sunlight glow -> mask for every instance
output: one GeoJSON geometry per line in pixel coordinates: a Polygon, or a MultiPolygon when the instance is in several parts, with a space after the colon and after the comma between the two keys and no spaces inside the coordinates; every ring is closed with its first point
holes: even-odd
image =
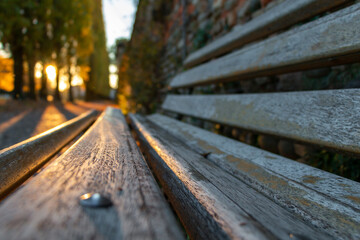
{"type": "Polygon", "coordinates": [[[118,75],[116,74],[110,74],[109,83],[110,87],[114,89],[117,89],[118,87],[118,75]]]}
{"type": "Polygon", "coordinates": [[[36,62],[35,69],[35,78],[39,78],[38,79],[42,77],[42,68],[43,68],[41,63],[39,61],[37,64],[36,62]]]}
{"type": "Polygon", "coordinates": [[[109,67],[110,74],[111,73],[117,73],[117,66],[115,64],[111,64],[109,67]]]}
{"type": "Polygon", "coordinates": [[[59,86],[59,91],[62,92],[68,89],[68,87],[69,87],[67,83],[63,81],[60,81],[59,86]]]}
{"type": "Polygon", "coordinates": [[[63,73],[66,71],[62,70],[60,74],[59,85],[59,91],[62,92],[63,92],[69,88],[68,76],[65,74],[63,73]]]}
{"type": "Polygon", "coordinates": [[[71,85],[74,86],[80,86],[84,84],[84,82],[82,78],[78,75],[75,75],[72,80],[71,85]]]}
{"type": "Polygon", "coordinates": [[[109,77],[109,84],[111,88],[116,89],[118,88],[118,77],[117,73],[118,69],[116,65],[115,64],[111,64],[109,67],[110,76],[109,77]]]}
{"type": "Polygon", "coordinates": [[[49,80],[53,82],[56,80],[56,67],[52,66],[53,65],[48,65],[46,68],[46,73],[49,80]]]}

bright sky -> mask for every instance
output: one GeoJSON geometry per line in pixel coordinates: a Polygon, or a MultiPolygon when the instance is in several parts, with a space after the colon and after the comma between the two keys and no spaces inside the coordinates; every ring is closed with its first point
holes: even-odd
{"type": "Polygon", "coordinates": [[[133,23],[135,14],[136,8],[134,4],[134,0],[103,0],[103,9],[105,25],[106,30],[107,44],[108,47],[114,44],[116,39],[122,37],[126,38],[130,38],[133,23]]]}

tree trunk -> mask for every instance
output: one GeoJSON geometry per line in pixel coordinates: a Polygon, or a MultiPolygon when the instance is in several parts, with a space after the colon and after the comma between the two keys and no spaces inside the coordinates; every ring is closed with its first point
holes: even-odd
{"type": "Polygon", "coordinates": [[[46,101],[47,97],[47,79],[45,63],[46,62],[42,61],[43,66],[42,73],[41,84],[40,97],[41,99],[45,99],[46,101]]]}
{"type": "Polygon", "coordinates": [[[69,101],[72,102],[74,101],[72,87],[72,79],[73,77],[71,71],[71,66],[69,62],[68,69],[68,73],[69,89],[69,101]]]}
{"type": "Polygon", "coordinates": [[[14,81],[14,85],[13,98],[16,99],[22,99],[23,97],[23,91],[22,93],[23,85],[23,74],[24,70],[23,65],[23,48],[21,47],[15,47],[17,48],[13,48],[12,51],[14,62],[14,74],[15,76],[14,81]]]}
{"type": "Polygon", "coordinates": [[[57,66],[56,71],[56,84],[55,95],[54,97],[55,101],[59,101],[61,100],[59,88],[59,80],[60,82],[59,69],[61,67],[57,66]]]}
{"type": "Polygon", "coordinates": [[[85,99],[86,101],[90,101],[94,100],[98,98],[97,94],[93,91],[93,88],[90,82],[91,81],[87,81],[86,83],[85,81],[86,90],[85,95],[85,99]]]}
{"type": "Polygon", "coordinates": [[[35,59],[31,58],[29,58],[28,61],[29,72],[28,70],[29,77],[29,88],[30,92],[29,95],[30,99],[36,100],[37,96],[36,97],[35,86],[35,66],[36,62],[35,59]]]}

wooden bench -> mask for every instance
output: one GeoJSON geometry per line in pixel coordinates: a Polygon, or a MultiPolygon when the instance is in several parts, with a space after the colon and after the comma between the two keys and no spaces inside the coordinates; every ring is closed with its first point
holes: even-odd
{"type": "MultiPolygon", "coordinates": [[[[3,201],[0,206],[0,239],[174,239],[182,239],[184,234],[145,162],[130,132],[125,120],[119,109],[108,108],[74,145],[21,188],[3,201]],[[80,197],[87,193],[98,193],[110,200],[112,206],[105,208],[92,208],[84,207],[79,204],[80,197]]],[[[6,149],[0,153],[0,163],[6,163],[8,159],[1,157],[13,149],[6,149]]],[[[18,144],[15,148],[28,144],[34,142],[31,138],[28,142],[18,144]]],[[[35,165],[34,155],[27,160],[35,165]]],[[[23,158],[14,157],[22,162],[23,158]]],[[[42,141],[41,146],[48,145],[42,141]]]]}
{"type": "Polygon", "coordinates": [[[213,123],[319,147],[357,156],[360,152],[360,113],[360,89],[352,89],[294,92],[286,92],[243,94],[190,94],[196,87],[273,75],[356,62],[360,62],[360,4],[349,1],[296,1],[288,0],[280,3],[253,20],[189,55],[185,62],[187,69],[173,78],[168,85],[169,92],[162,106],[163,113],[149,116],[130,115],[132,125],[136,131],[149,163],[190,237],[196,239],[360,239],[360,183],[326,172],[183,122],[183,117],[190,117],[213,123]],[[346,4],[318,19],[289,29],[289,27],[346,2],[346,4]],[[281,30],[278,35],[272,34],[281,30]],[[309,15],[300,15],[305,12],[309,15]]]}
{"type": "MultiPolygon", "coordinates": [[[[360,183],[346,179],[180,121],[181,116],[188,116],[232,127],[315,145],[358,156],[360,150],[359,117],[360,89],[335,90],[260,94],[184,95],[169,93],[162,106],[163,113],[144,116],[130,114],[130,121],[148,165],[138,147],[120,110],[109,107],[76,143],[34,177],[0,203],[0,239],[185,239],[185,235],[180,222],[191,239],[360,239],[360,183]],[[90,208],[79,204],[80,198],[85,193],[98,193],[110,201],[112,207],[90,208]],[[148,164],[160,184],[162,191],[153,177],[148,164]],[[175,113],[179,119],[169,118],[175,113]],[[165,199],[163,192],[169,200],[171,207],[165,199]]],[[[183,89],[204,85],[224,82],[360,61],[360,27],[360,4],[344,0],[285,0],[248,23],[190,55],[185,62],[186,67],[193,67],[176,76],[169,84],[169,91],[192,92],[183,89]],[[332,13],[292,29],[287,28],[332,9],[332,13]]],[[[27,141],[0,152],[0,170],[11,174],[0,177],[1,182],[9,182],[0,191],[2,198],[38,169],[57,151],[95,119],[95,113],[89,112],[73,121],[27,141]],[[60,137],[63,132],[75,133],[67,137],[60,137]],[[68,131],[58,129],[69,129],[65,126],[74,126],[68,131]]]]}

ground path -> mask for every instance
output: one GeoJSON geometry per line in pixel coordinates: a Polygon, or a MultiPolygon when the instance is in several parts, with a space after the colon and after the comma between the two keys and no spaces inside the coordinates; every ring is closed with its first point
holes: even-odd
{"type": "Polygon", "coordinates": [[[108,101],[88,102],[78,101],[75,103],[51,103],[40,101],[36,102],[30,101],[19,101],[8,100],[0,102],[0,150],[1,150],[35,135],[39,134],[73,118],[91,109],[102,111],[108,106],[114,104],[108,101]]]}

